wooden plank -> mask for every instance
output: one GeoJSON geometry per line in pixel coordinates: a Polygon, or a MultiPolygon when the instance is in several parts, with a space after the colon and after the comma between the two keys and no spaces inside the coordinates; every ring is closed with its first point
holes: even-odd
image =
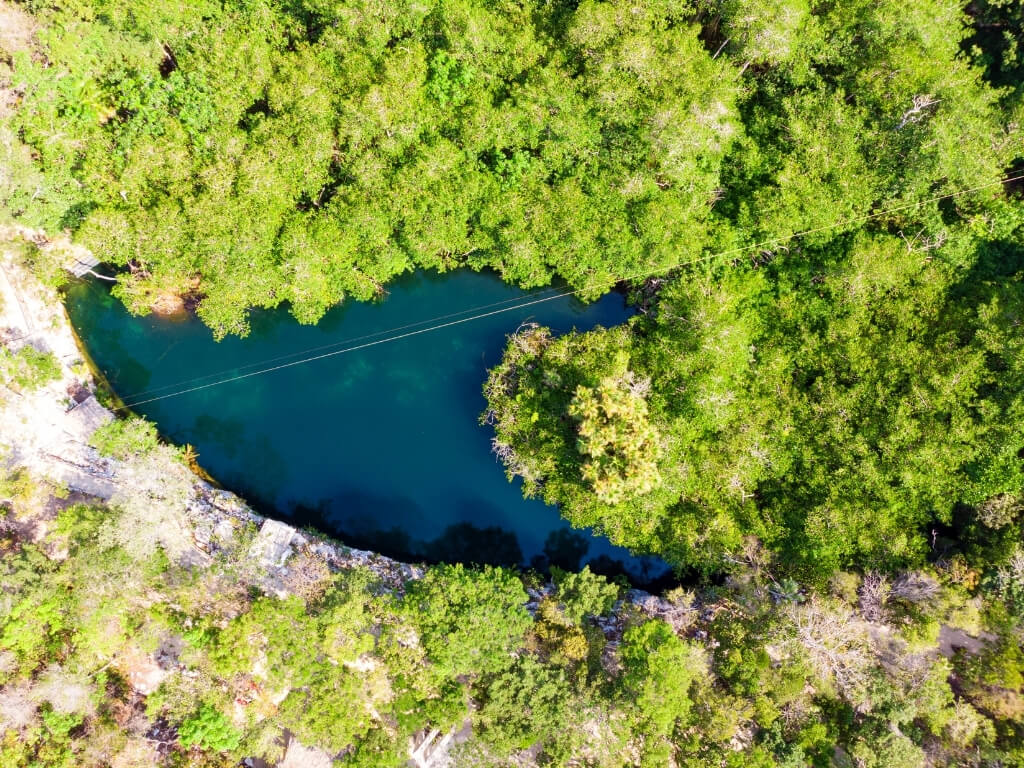
{"type": "Polygon", "coordinates": [[[92,256],[85,257],[85,258],[75,255],[70,263],[66,265],[66,269],[71,272],[77,277],[81,277],[88,273],[91,269],[99,264],[99,260],[92,256]]]}

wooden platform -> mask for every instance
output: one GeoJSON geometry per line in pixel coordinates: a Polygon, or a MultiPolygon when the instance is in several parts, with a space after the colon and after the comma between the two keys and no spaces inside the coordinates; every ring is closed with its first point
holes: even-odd
{"type": "Polygon", "coordinates": [[[69,262],[65,264],[65,268],[77,277],[82,277],[99,264],[99,260],[92,256],[83,254],[74,254],[69,262]]]}

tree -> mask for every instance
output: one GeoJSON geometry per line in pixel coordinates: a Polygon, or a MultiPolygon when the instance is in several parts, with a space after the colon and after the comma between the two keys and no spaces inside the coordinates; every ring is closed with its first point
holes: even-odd
{"type": "Polygon", "coordinates": [[[646,404],[641,396],[626,387],[625,382],[603,379],[596,388],[578,387],[568,413],[579,422],[578,450],[587,460],[580,466],[583,477],[592,486],[597,499],[609,504],[617,504],[629,495],[650,493],[661,481],[657,462],[660,457],[659,436],[648,420],[646,404]]]}
{"type": "MultiPolygon", "coordinates": [[[[109,501],[118,514],[112,516],[99,531],[100,540],[108,547],[119,546],[139,560],[148,559],[159,547],[172,559],[182,556],[194,546],[191,535],[184,525],[185,506],[194,486],[194,477],[182,461],[178,450],[166,444],[149,447],[148,452],[132,454],[118,465],[118,483],[114,494],[109,501]]],[[[125,433],[119,437],[101,440],[99,444],[114,450],[136,450],[147,443],[151,436],[125,433]]]]}
{"type": "Polygon", "coordinates": [[[526,596],[521,583],[511,572],[489,566],[479,571],[467,569],[459,564],[437,566],[430,569],[424,578],[410,583],[403,602],[409,617],[420,633],[420,641],[440,675],[447,677],[496,672],[512,663],[511,653],[521,640],[531,620],[525,609],[526,596]]]}
{"type": "Polygon", "coordinates": [[[302,599],[290,597],[283,600],[261,598],[254,602],[249,611],[236,618],[217,634],[210,656],[216,671],[226,677],[242,674],[254,674],[254,670],[260,669],[271,685],[276,687],[289,686],[300,687],[308,684],[318,667],[318,654],[309,645],[307,637],[317,635],[317,622],[307,611],[302,599]]]}
{"type": "Polygon", "coordinates": [[[604,616],[609,612],[618,596],[619,589],[615,584],[610,584],[604,576],[593,574],[587,565],[577,573],[566,572],[552,567],[552,575],[556,588],[555,596],[566,618],[577,625],[582,623],[587,616],[604,616]]]}
{"type": "Polygon", "coordinates": [[[242,736],[221,712],[209,704],[203,704],[193,715],[183,721],[178,729],[178,740],[185,749],[195,746],[205,750],[222,751],[230,751],[238,747],[242,736]]]}
{"type": "Polygon", "coordinates": [[[742,62],[744,70],[754,63],[765,63],[776,66],[790,58],[800,33],[810,12],[809,4],[804,0],[727,0],[721,4],[722,24],[720,33],[725,39],[722,44],[742,62]]]}
{"type": "Polygon", "coordinates": [[[321,666],[308,685],[292,690],[281,704],[279,716],[281,724],[296,735],[303,744],[320,745],[332,753],[339,752],[365,736],[371,727],[373,702],[372,689],[360,675],[340,665],[325,664],[321,666]]]}
{"type": "Polygon", "coordinates": [[[564,671],[549,669],[527,654],[517,659],[513,666],[493,678],[486,686],[480,708],[474,714],[474,726],[481,729],[484,739],[505,754],[546,743],[556,739],[569,714],[568,709],[571,703],[571,689],[564,671]]]}
{"type": "Polygon", "coordinates": [[[155,449],[158,444],[155,425],[137,416],[123,419],[114,419],[97,428],[89,438],[89,443],[103,455],[125,460],[137,454],[146,454],[155,449]]]}
{"type": "Polygon", "coordinates": [[[623,693],[632,701],[631,711],[645,740],[645,749],[654,752],[664,742],[671,739],[675,728],[688,722],[692,703],[690,689],[695,680],[707,672],[707,659],[700,648],[675,636],[668,624],[660,620],[651,620],[630,628],[624,633],[620,653],[624,669],[621,684],[623,693]]]}
{"type": "Polygon", "coordinates": [[[808,602],[790,605],[788,611],[795,633],[793,640],[799,653],[804,654],[822,681],[829,685],[834,685],[836,691],[856,705],[864,704],[873,664],[868,628],[864,622],[857,620],[846,608],[818,599],[813,599],[808,602]]]}

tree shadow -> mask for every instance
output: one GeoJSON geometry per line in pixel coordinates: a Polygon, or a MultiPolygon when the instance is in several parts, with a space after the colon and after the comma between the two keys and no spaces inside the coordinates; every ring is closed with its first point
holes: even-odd
{"type": "Polygon", "coordinates": [[[285,514],[293,525],[320,530],[354,548],[371,550],[399,560],[417,560],[422,558],[423,543],[410,536],[403,521],[422,519],[423,512],[419,504],[410,498],[398,495],[388,496],[348,489],[327,499],[289,502],[285,514]]]}
{"type": "Polygon", "coordinates": [[[666,563],[658,558],[646,556],[636,556],[629,559],[614,558],[607,554],[601,554],[587,561],[586,565],[595,573],[622,584],[654,592],[660,592],[678,586],[683,582],[666,563]]]}
{"type": "Polygon", "coordinates": [[[424,512],[419,504],[407,497],[375,495],[349,491],[337,497],[313,503],[294,503],[288,508],[287,517],[294,525],[314,527],[336,537],[348,546],[375,551],[398,560],[484,564],[515,568],[523,562],[523,555],[516,536],[513,532],[498,526],[481,527],[469,522],[455,523],[444,528],[440,535],[432,539],[414,537],[403,524],[403,520],[422,519],[424,512]],[[386,527],[382,525],[383,521],[395,521],[386,527]]]}
{"type": "Polygon", "coordinates": [[[513,567],[523,563],[523,555],[515,533],[497,526],[480,527],[468,522],[461,522],[448,526],[440,536],[427,544],[425,551],[426,559],[437,562],[458,562],[513,567]]]}
{"type": "Polygon", "coordinates": [[[1003,281],[1024,271],[1024,247],[1012,241],[996,239],[984,241],[977,247],[973,264],[963,277],[950,289],[950,297],[956,299],[974,295],[985,288],[989,281],[1003,281]]]}
{"type": "MultiPolygon", "coordinates": [[[[199,413],[190,428],[178,428],[167,432],[172,441],[179,444],[189,443],[197,450],[199,465],[209,472],[217,483],[234,491],[262,509],[270,509],[270,516],[279,516],[279,496],[287,485],[289,467],[268,436],[248,434],[244,420],[217,417],[207,413],[199,413]]],[[[155,419],[159,426],[161,420],[155,419]]]]}
{"type": "Polygon", "coordinates": [[[589,543],[586,536],[566,526],[549,533],[543,546],[543,556],[538,556],[533,559],[533,564],[543,559],[544,567],[537,570],[544,570],[554,566],[566,571],[575,571],[579,570],[581,562],[589,549],[589,543]]]}

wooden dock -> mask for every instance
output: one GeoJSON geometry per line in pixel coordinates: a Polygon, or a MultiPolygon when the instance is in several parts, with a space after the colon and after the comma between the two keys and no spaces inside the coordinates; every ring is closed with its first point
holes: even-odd
{"type": "Polygon", "coordinates": [[[69,261],[65,264],[65,268],[77,277],[82,277],[90,272],[99,264],[99,260],[82,249],[76,249],[69,261]]]}

